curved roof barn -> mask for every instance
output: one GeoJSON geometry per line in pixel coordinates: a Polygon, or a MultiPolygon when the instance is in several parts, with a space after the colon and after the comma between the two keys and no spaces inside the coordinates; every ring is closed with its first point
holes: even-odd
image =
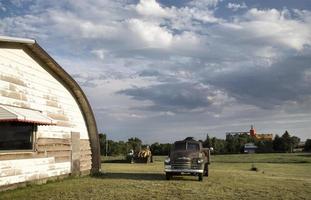
{"type": "MultiPolygon", "coordinates": [[[[98,134],[95,118],[90,105],[83,91],[77,83],[35,40],[0,36],[0,127],[3,131],[0,134],[0,186],[14,184],[21,182],[32,181],[32,179],[26,176],[20,180],[12,175],[9,170],[5,173],[2,168],[10,169],[12,171],[18,171],[13,166],[18,166],[20,160],[32,162],[37,162],[37,166],[42,164],[42,169],[47,167],[53,169],[50,174],[39,174],[44,177],[48,177],[66,174],[81,174],[88,171],[94,173],[100,171],[100,154],[98,134]],[[45,166],[44,163],[49,163],[49,166],[45,166]]],[[[20,169],[26,174],[40,172],[41,169],[33,170],[34,166],[29,163],[29,169],[20,169]]],[[[21,176],[24,176],[22,171],[21,176]]]]}

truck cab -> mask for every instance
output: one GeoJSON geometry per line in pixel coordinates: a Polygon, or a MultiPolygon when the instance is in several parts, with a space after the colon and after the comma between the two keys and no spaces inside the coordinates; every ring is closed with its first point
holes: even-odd
{"type": "Polygon", "coordinates": [[[165,159],[164,164],[165,171],[167,180],[170,180],[173,176],[178,175],[191,175],[198,176],[198,180],[201,181],[203,180],[203,176],[208,176],[208,166],[210,163],[210,149],[202,147],[202,143],[193,139],[192,137],[189,137],[184,140],[180,141],[176,141],[171,147],[169,156],[165,159]]]}

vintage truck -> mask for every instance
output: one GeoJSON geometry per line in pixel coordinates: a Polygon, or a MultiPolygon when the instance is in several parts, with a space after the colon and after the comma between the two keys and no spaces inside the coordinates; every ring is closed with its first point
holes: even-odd
{"type": "Polygon", "coordinates": [[[171,147],[169,156],[165,159],[164,164],[165,171],[166,175],[166,179],[169,180],[175,175],[191,175],[198,176],[198,180],[201,181],[203,180],[203,176],[208,176],[209,171],[208,170],[208,166],[210,163],[210,148],[202,148],[202,143],[193,139],[192,137],[189,137],[184,140],[180,141],[176,141],[171,147]]]}

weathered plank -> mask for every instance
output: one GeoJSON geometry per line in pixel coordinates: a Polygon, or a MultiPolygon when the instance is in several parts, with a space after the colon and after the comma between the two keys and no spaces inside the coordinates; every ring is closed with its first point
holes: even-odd
{"type": "Polygon", "coordinates": [[[27,159],[40,157],[42,156],[38,156],[36,152],[31,151],[29,152],[4,152],[0,153],[0,161],[6,160],[10,160],[27,159]]]}
{"type": "Polygon", "coordinates": [[[39,130],[36,134],[38,139],[39,138],[52,138],[69,139],[71,137],[70,134],[70,132],[64,132],[64,131],[63,127],[62,129],[56,129],[52,131],[47,129],[44,129],[44,127],[39,127],[38,130],[39,130]]]}
{"type": "Polygon", "coordinates": [[[38,144],[36,145],[45,145],[58,144],[69,145],[71,144],[71,140],[70,139],[66,139],[62,138],[63,139],[57,138],[38,138],[36,143],[38,144]]]}
{"type": "Polygon", "coordinates": [[[89,140],[80,140],[80,150],[89,149],[91,149],[89,140]]]}
{"type": "MultiPolygon", "coordinates": [[[[22,182],[37,180],[50,177],[62,175],[71,173],[70,172],[70,162],[61,163],[57,163],[46,165],[41,165],[40,167],[33,165],[31,165],[28,161],[27,164],[21,165],[16,165],[15,168],[22,171],[20,175],[15,175],[11,176],[3,177],[0,178],[0,186],[3,186],[17,183],[22,182]]],[[[36,163],[36,159],[32,159],[35,161],[36,163]]]]}
{"type": "Polygon", "coordinates": [[[84,150],[79,152],[81,153],[79,154],[84,155],[91,155],[91,150],[84,150]]]}
{"type": "Polygon", "coordinates": [[[91,163],[91,158],[90,160],[91,156],[85,157],[87,156],[80,158],[80,162],[83,163],[91,163]]]}
{"type": "Polygon", "coordinates": [[[55,157],[55,161],[56,163],[69,162],[71,161],[71,156],[64,156],[62,157],[55,157]]]}
{"type": "Polygon", "coordinates": [[[80,171],[80,133],[78,132],[72,132],[71,135],[72,150],[71,155],[71,171],[72,175],[79,175],[80,171]]]}
{"type": "Polygon", "coordinates": [[[82,171],[91,169],[91,163],[80,163],[80,171],[82,171]]]}
{"type": "Polygon", "coordinates": [[[38,152],[53,151],[69,151],[71,150],[71,146],[67,144],[52,144],[48,145],[39,145],[37,146],[37,150],[38,152]]]}
{"type": "Polygon", "coordinates": [[[91,154],[92,154],[90,146],[89,140],[81,140],[80,145],[80,171],[83,172],[83,171],[88,172],[91,168],[92,163],[91,160],[91,154]]]}
{"type": "Polygon", "coordinates": [[[71,155],[71,151],[45,151],[41,152],[38,152],[38,155],[44,155],[46,157],[63,157],[68,156],[70,157],[71,155]]]}

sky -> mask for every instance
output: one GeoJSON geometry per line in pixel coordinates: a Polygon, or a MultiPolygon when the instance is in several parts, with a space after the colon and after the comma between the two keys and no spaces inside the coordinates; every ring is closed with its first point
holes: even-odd
{"type": "Polygon", "coordinates": [[[139,137],[144,143],[163,142],[171,142],[190,136],[203,140],[207,133],[212,137],[224,138],[226,132],[237,131],[248,131],[253,124],[259,133],[270,133],[282,135],[286,131],[303,139],[311,138],[311,0],[247,0],[243,1],[225,0],[72,0],[55,1],[34,0],[0,0],[0,35],[35,39],[79,84],[87,95],[95,114],[99,132],[107,134],[111,140],[126,140],[131,137],[139,137]]]}

